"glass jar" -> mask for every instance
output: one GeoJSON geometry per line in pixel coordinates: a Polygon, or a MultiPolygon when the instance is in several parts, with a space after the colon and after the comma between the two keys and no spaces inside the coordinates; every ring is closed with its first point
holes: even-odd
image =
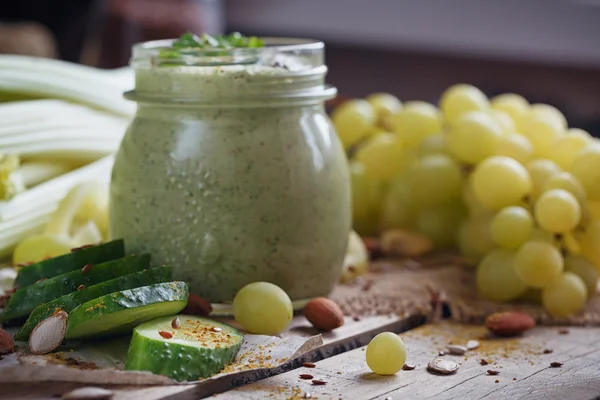
{"type": "Polygon", "coordinates": [[[138,111],[125,136],[115,159],[110,191],[111,231],[113,238],[124,238],[129,253],[151,253],[154,265],[173,265],[174,279],[188,281],[191,291],[216,303],[229,303],[241,287],[255,281],[268,281],[280,286],[295,300],[327,295],[339,277],[351,224],[349,176],[345,155],[324,109],[324,101],[335,96],[336,89],[323,83],[327,70],[323,62],[323,43],[303,40],[267,38],[265,48],[226,51],[196,50],[180,54],[169,52],[172,41],[147,42],[134,46],[131,64],[136,74],[136,87],[125,96],[138,103],[138,111]]]}

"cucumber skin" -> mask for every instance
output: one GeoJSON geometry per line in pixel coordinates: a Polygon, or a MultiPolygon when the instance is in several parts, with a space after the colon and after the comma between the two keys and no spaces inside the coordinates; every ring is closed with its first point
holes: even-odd
{"type": "Polygon", "coordinates": [[[25,323],[17,333],[14,338],[19,341],[27,341],[31,333],[37,324],[43,320],[49,317],[58,309],[68,313],[78,306],[84,303],[102,296],[108,293],[145,286],[158,283],[167,282],[172,279],[172,267],[168,266],[163,266],[133,273],[109,280],[63,296],[57,299],[41,305],[35,308],[25,323]]]}
{"type": "Polygon", "coordinates": [[[77,307],[70,312],[65,337],[67,339],[79,339],[92,336],[105,336],[130,332],[136,325],[163,315],[149,315],[142,320],[136,320],[135,325],[131,326],[127,324],[115,327],[108,330],[97,331],[92,335],[77,335],[73,333],[74,329],[79,325],[86,322],[100,319],[104,316],[114,313],[148,305],[167,302],[181,302],[181,308],[176,313],[182,310],[187,304],[187,299],[189,294],[187,283],[176,281],[174,282],[162,283],[111,293],[87,302],[77,307]]]}
{"type": "Polygon", "coordinates": [[[29,265],[20,269],[14,284],[15,287],[22,288],[33,284],[43,278],[50,278],[82,268],[85,264],[98,264],[121,258],[125,256],[124,241],[120,239],[92,247],[79,250],[63,255],[29,265]]]}
{"type": "Polygon", "coordinates": [[[85,274],[80,270],[72,271],[17,290],[11,297],[5,309],[4,313],[0,314],[0,322],[6,321],[11,319],[28,316],[36,307],[42,304],[56,299],[64,295],[76,291],[80,285],[89,286],[93,285],[128,274],[146,269],[149,265],[150,259],[150,255],[146,254],[126,257],[95,265],[85,274]]]}
{"type": "Polygon", "coordinates": [[[227,347],[210,349],[193,347],[169,342],[167,338],[162,341],[150,339],[140,334],[135,329],[133,335],[127,355],[125,370],[149,371],[155,374],[164,375],[177,381],[195,381],[199,379],[211,377],[219,372],[234,360],[241,347],[244,336],[235,330],[233,332],[241,337],[238,344],[227,347]]]}

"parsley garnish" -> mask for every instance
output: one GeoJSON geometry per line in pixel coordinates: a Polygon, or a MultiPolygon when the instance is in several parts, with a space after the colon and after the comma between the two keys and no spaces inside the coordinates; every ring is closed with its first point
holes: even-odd
{"type": "MultiPolygon", "coordinates": [[[[226,35],[215,35],[203,34],[199,36],[192,33],[186,33],[172,43],[171,47],[159,49],[159,56],[156,65],[167,66],[187,65],[186,60],[180,60],[180,57],[191,56],[195,56],[197,50],[209,50],[203,51],[201,56],[230,58],[232,55],[231,50],[238,49],[253,49],[265,46],[264,41],[258,37],[252,36],[248,37],[237,32],[226,35]]],[[[245,61],[245,63],[254,63],[254,61],[245,61]]]]}
{"type": "Polygon", "coordinates": [[[175,49],[221,49],[244,48],[255,48],[264,47],[264,41],[258,37],[252,36],[248,37],[243,35],[238,32],[235,32],[228,35],[218,35],[214,36],[207,34],[202,34],[200,37],[192,33],[185,33],[177,40],[173,42],[172,47],[175,49]]]}

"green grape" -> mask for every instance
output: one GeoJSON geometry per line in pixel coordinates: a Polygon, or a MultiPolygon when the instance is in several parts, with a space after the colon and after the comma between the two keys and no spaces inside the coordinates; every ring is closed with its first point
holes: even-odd
{"type": "Polygon", "coordinates": [[[284,330],[289,324],[293,316],[293,310],[292,303],[288,295],[279,287],[271,283],[265,282],[254,282],[243,287],[236,295],[233,301],[233,311],[235,320],[243,326],[248,332],[256,334],[275,335],[284,330]]]}
{"type": "Polygon", "coordinates": [[[563,132],[557,129],[551,122],[533,114],[523,122],[520,128],[519,133],[526,137],[532,145],[534,156],[539,157],[548,158],[552,152],[552,144],[563,135],[563,132]]]}
{"type": "Polygon", "coordinates": [[[448,144],[450,152],[460,161],[469,164],[475,164],[497,153],[502,133],[502,128],[494,118],[488,113],[481,111],[474,111],[466,114],[456,121],[448,134],[448,144]]]}
{"type": "Polygon", "coordinates": [[[572,128],[568,129],[567,134],[570,136],[577,136],[585,139],[589,141],[590,139],[591,141],[592,137],[589,132],[579,128],[572,128]]]}
{"type": "Polygon", "coordinates": [[[415,200],[425,205],[432,205],[445,203],[460,196],[463,179],[461,169],[458,163],[446,155],[437,154],[423,157],[415,164],[410,175],[411,179],[411,186],[415,200]]]}
{"type": "Polygon", "coordinates": [[[522,135],[516,133],[512,133],[503,136],[499,142],[496,155],[510,157],[524,165],[530,161],[533,156],[533,148],[527,138],[522,135]]]}
{"type": "Polygon", "coordinates": [[[564,264],[562,255],[556,247],[548,243],[540,241],[531,241],[524,244],[517,252],[515,260],[515,265],[517,273],[527,285],[536,288],[543,288],[551,284],[559,278],[563,271],[564,264]]]}
{"type": "Polygon", "coordinates": [[[439,133],[441,134],[436,134],[430,135],[424,138],[419,145],[417,152],[418,156],[423,157],[428,155],[437,154],[444,154],[449,155],[449,151],[447,143],[447,138],[445,134],[439,133]]]}
{"type": "Polygon", "coordinates": [[[559,166],[564,169],[569,169],[573,163],[580,151],[586,148],[590,142],[589,134],[585,135],[578,131],[585,132],[580,130],[574,131],[575,130],[570,130],[568,134],[558,137],[551,145],[548,152],[548,159],[552,160],[559,166]]]}
{"type": "Polygon", "coordinates": [[[547,178],[542,186],[542,193],[550,190],[557,189],[561,189],[566,191],[570,193],[583,205],[586,201],[586,194],[584,189],[580,182],[571,174],[567,172],[559,172],[547,178]]]}
{"type": "Polygon", "coordinates": [[[531,193],[533,200],[537,199],[542,192],[542,189],[547,179],[548,179],[552,176],[561,172],[560,168],[552,161],[545,159],[536,159],[527,164],[526,168],[531,178],[532,184],[532,188],[531,193]]]}
{"type": "Polygon", "coordinates": [[[600,147],[596,146],[590,146],[578,153],[570,168],[570,172],[579,180],[586,192],[590,200],[600,200],[600,147]]]}
{"type": "Polygon", "coordinates": [[[410,100],[403,103],[404,108],[421,107],[426,107],[436,111],[438,115],[438,119],[442,120],[442,116],[439,110],[436,106],[431,103],[425,101],[415,100],[410,100]]]}
{"type": "Polygon", "coordinates": [[[490,107],[488,99],[483,92],[476,87],[468,84],[455,84],[447,89],[442,95],[440,99],[440,108],[446,120],[452,125],[460,119],[465,114],[471,111],[475,111],[486,110],[490,107]]]}
{"type": "Polygon", "coordinates": [[[442,132],[442,121],[438,109],[429,103],[421,102],[406,103],[402,110],[390,117],[390,120],[393,127],[394,131],[406,146],[416,146],[425,138],[430,135],[436,134],[442,132]]]}
{"type": "Polygon", "coordinates": [[[561,318],[570,316],[575,314],[584,308],[588,297],[587,290],[584,282],[581,277],[571,272],[564,272],[557,280],[550,285],[544,288],[542,292],[542,303],[546,311],[555,317],[561,318]]]}
{"type": "Polygon", "coordinates": [[[556,237],[553,233],[549,232],[537,227],[534,227],[530,236],[529,241],[535,241],[544,242],[552,245],[554,246],[558,245],[556,237]]]}
{"type": "Polygon", "coordinates": [[[592,219],[600,220],[600,201],[592,201],[588,200],[585,204],[585,207],[586,211],[592,219]]]}
{"type": "Polygon", "coordinates": [[[579,239],[572,232],[568,232],[561,235],[560,240],[562,243],[564,248],[568,254],[577,255],[581,254],[581,245],[579,239]]]}
{"type": "Polygon", "coordinates": [[[416,228],[419,233],[429,237],[437,248],[443,248],[450,247],[456,244],[457,240],[457,232],[461,222],[466,217],[466,211],[463,204],[457,201],[419,210],[416,217],[416,228]]]}
{"type": "Polygon", "coordinates": [[[388,183],[380,210],[379,219],[379,229],[402,228],[409,228],[413,225],[415,217],[415,205],[409,183],[409,175],[405,174],[398,177],[394,178],[388,183]]]}
{"type": "Polygon", "coordinates": [[[491,236],[495,243],[501,247],[507,249],[515,249],[519,247],[529,240],[533,231],[534,223],[533,218],[529,212],[525,208],[517,206],[511,206],[502,209],[491,219],[491,236]]]}
{"type": "Polygon", "coordinates": [[[371,235],[375,233],[378,210],[384,191],[384,186],[381,181],[373,179],[366,175],[365,169],[363,165],[355,161],[351,161],[349,166],[350,170],[352,207],[352,214],[353,228],[362,235],[371,235]]]}
{"type": "Polygon", "coordinates": [[[385,181],[401,174],[407,167],[408,157],[405,157],[402,144],[393,134],[380,134],[370,138],[358,147],[354,156],[355,160],[361,163],[365,168],[366,174],[374,179],[385,181]]]}
{"type": "Polygon", "coordinates": [[[402,104],[398,98],[391,94],[387,93],[373,93],[366,97],[365,99],[372,107],[377,117],[380,122],[387,120],[391,116],[399,112],[402,108],[402,104]]]}
{"type": "Polygon", "coordinates": [[[587,259],[593,263],[599,273],[600,273],[600,245],[599,247],[600,239],[600,220],[593,220],[586,228],[581,238],[581,247],[582,253],[587,259]]]}
{"type": "Polygon", "coordinates": [[[526,292],[518,299],[527,303],[542,305],[542,289],[531,288],[527,288],[526,292]]]}
{"type": "Polygon", "coordinates": [[[516,132],[516,127],[514,122],[510,115],[504,111],[495,109],[491,109],[490,112],[493,118],[498,122],[501,127],[504,134],[512,134],[516,132]]]}
{"type": "Polygon", "coordinates": [[[490,300],[498,302],[504,302],[516,299],[523,295],[527,289],[526,285],[517,274],[515,268],[515,252],[504,249],[494,249],[482,259],[477,268],[476,277],[477,286],[479,291],[482,295],[490,300]]]}
{"type": "Polygon", "coordinates": [[[565,271],[572,272],[581,278],[586,287],[588,298],[593,297],[597,290],[598,276],[598,272],[593,264],[583,256],[579,255],[567,255],[564,259],[564,265],[565,271]]]}
{"type": "Polygon", "coordinates": [[[390,132],[380,126],[376,125],[368,129],[368,130],[363,139],[363,140],[367,138],[381,134],[387,134],[390,132]]]}
{"type": "Polygon", "coordinates": [[[492,211],[488,208],[482,205],[476,198],[472,189],[472,174],[470,174],[466,182],[463,186],[462,193],[462,199],[467,207],[469,215],[471,216],[486,215],[490,215],[492,211]]]}
{"type": "Polygon", "coordinates": [[[366,136],[370,128],[374,126],[376,122],[376,114],[372,107],[366,100],[358,99],[352,99],[344,102],[334,109],[331,115],[331,118],[337,133],[345,149],[347,149],[353,146],[366,136]]]}
{"type": "Polygon", "coordinates": [[[506,112],[512,119],[515,124],[521,119],[523,115],[529,111],[530,106],[527,100],[523,97],[517,94],[511,93],[507,93],[496,96],[490,100],[491,105],[493,109],[500,110],[506,112]]]}
{"type": "Polygon", "coordinates": [[[566,130],[568,126],[566,119],[560,110],[553,106],[546,104],[541,104],[532,104],[530,109],[532,114],[540,117],[551,122],[555,126],[557,130],[566,130]]]}
{"type": "Polygon", "coordinates": [[[477,262],[493,249],[494,249],[495,245],[491,237],[490,228],[490,219],[489,215],[480,215],[475,217],[471,217],[462,223],[458,232],[458,244],[461,254],[470,260],[477,262]]]}
{"type": "Polygon", "coordinates": [[[366,362],[369,368],[375,373],[379,375],[393,375],[400,371],[404,365],[407,357],[405,345],[403,341],[397,334],[390,332],[384,332],[375,336],[368,344],[366,350],[366,362]]]}
{"type": "Polygon", "coordinates": [[[535,218],[541,228],[550,232],[557,233],[565,233],[570,231],[578,225],[581,219],[581,208],[576,198],[570,193],[561,189],[553,189],[543,193],[535,203],[535,218]]]}
{"type": "Polygon", "coordinates": [[[484,160],[476,166],[472,174],[472,189],[478,201],[485,206],[493,210],[497,210],[512,205],[519,205],[531,191],[531,180],[527,171],[523,166],[516,161],[510,158],[501,156],[494,156],[484,160]]]}

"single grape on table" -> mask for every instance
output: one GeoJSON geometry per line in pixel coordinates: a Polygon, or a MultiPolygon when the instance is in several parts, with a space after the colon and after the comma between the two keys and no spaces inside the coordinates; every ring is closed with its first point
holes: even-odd
{"type": "Polygon", "coordinates": [[[498,302],[524,301],[542,305],[553,316],[568,316],[580,312],[589,298],[595,294],[600,270],[600,140],[581,129],[570,126],[561,111],[549,104],[532,103],[517,93],[501,94],[490,99],[478,88],[461,82],[442,92],[437,106],[427,101],[404,99],[382,92],[341,104],[332,114],[339,135],[347,149],[352,174],[353,228],[363,236],[383,236],[391,228],[426,236],[436,249],[457,249],[473,268],[479,292],[485,298],[498,302]]]}
{"type": "Polygon", "coordinates": [[[243,326],[248,332],[256,334],[273,335],[278,334],[286,328],[290,322],[293,316],[293,310],[292,303],[286,292],[279,287],[271,283],[265,282],[254,282],[243,287],[236,295],[233,302],[234,319],[243,326]]]}
{"type": "Polygon", "coordinates": [[[366,349],[366,361],[369,368],[375,373],[379,375],[393,375],[400,371],[406,362],[406,348],[402,339],[397,334],[390,332],[383,332],[374,337],[369,343],[366,349]]]}

